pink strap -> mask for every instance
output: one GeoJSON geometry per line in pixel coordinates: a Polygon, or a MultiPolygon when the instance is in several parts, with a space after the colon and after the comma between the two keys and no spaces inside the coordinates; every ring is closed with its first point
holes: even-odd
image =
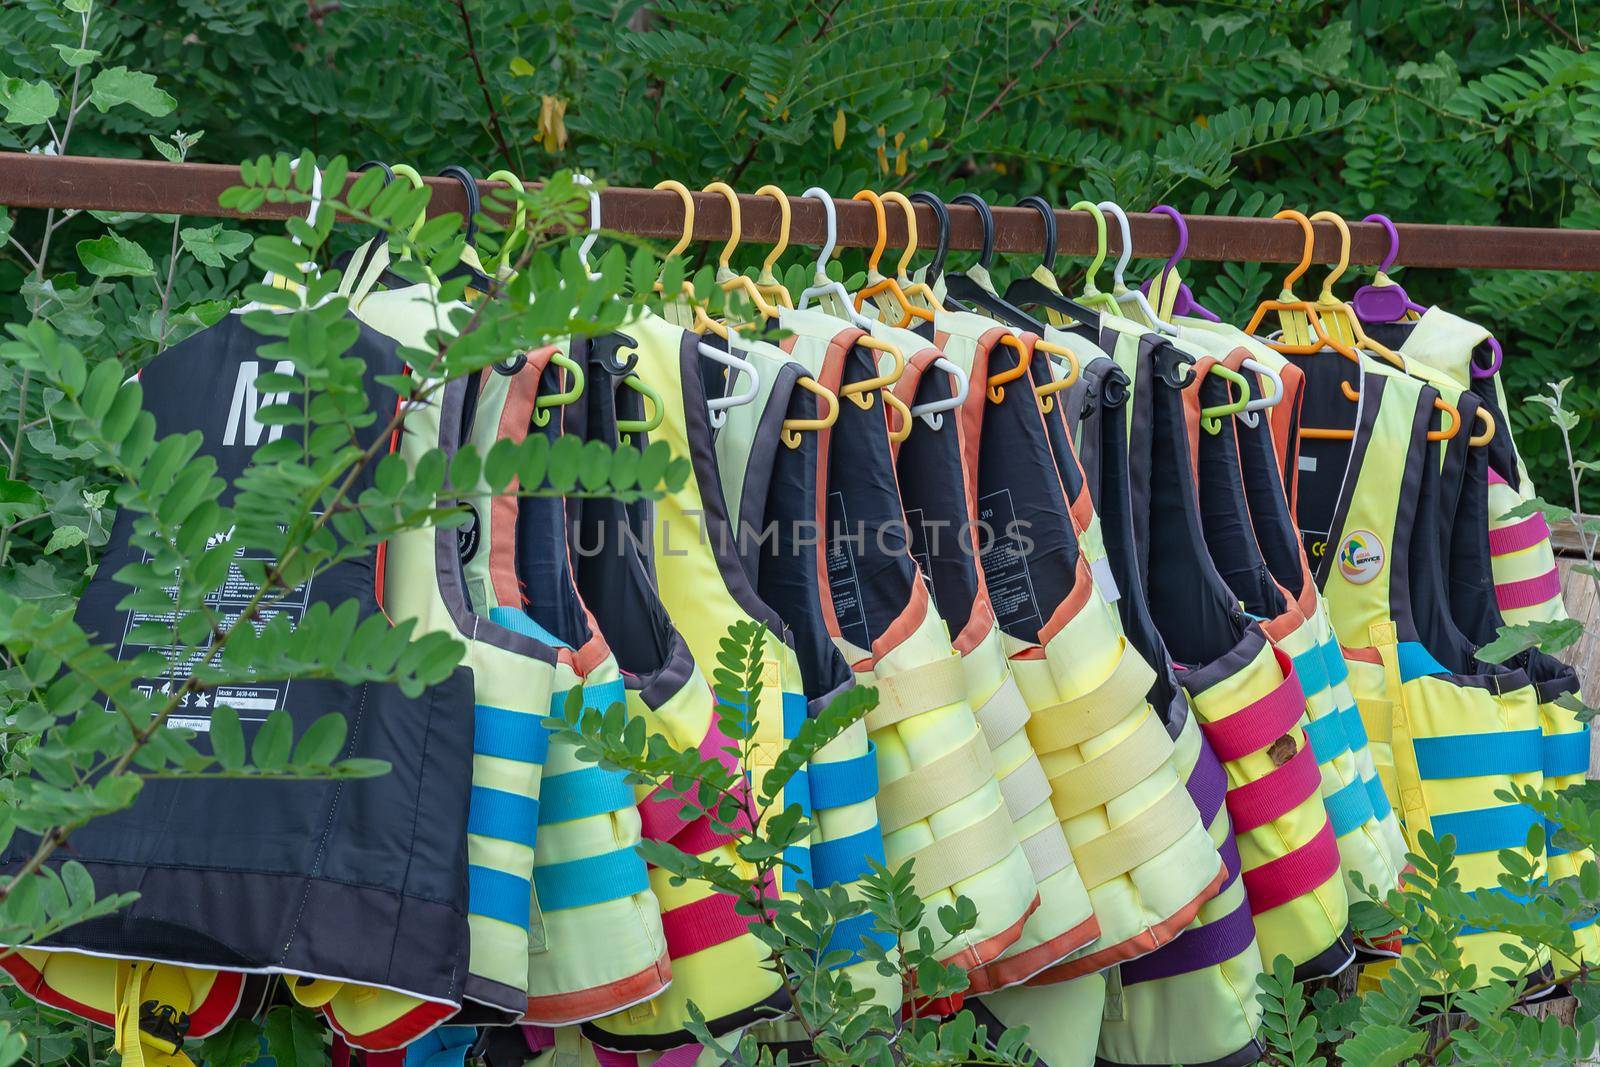
{"type": "Polygon", "coordinates": [[[1340,861],[1333,829],[1325,817],[1322,827],[1310,841],[1285,855],[1243,872],[1243,879],[1252,914],[1261,914],[1314,891],[1340,872],[1340,861]]]}
{"type": "Polygon", "coordinates": [[[1488,468],[1488,483],[1492,485],[1496,484],[1505,485],[1509,484],[1505,478],[1501,475],[1492,466],[1488,468]]]}
{"type": "Polygon", "coordinates": [[[1267,824],[1299,806],[1318,791],[1321,781],[1321,773],[1311,748],[1301,733],[1297,752],[1287,761],[1259,779],[1234,788],[1227,793],[1226,802],[1235,833],[1243,833],[1267,824]]]}
{"type": "MultiPolygon", "coordinates": [[[[658,787],[637,804],[642,826],[641,833],[644,838],[657,841],[674,841],[689,823],[683,816],[684,802],[680,799],[656,795],[662,791],[658,787]]],[[[726,750],[734,744],[720,729],[713,714],[707,733],[697,747],[701,760],[717,762],[737,776],[739,769],[736,758],[726,750]]],[[[735,788],[744,789],[743,783],[735,788]]],[[[699,849],[691,854],[699,854],[699,849]]]]}
{"type": "Polygon", "coordinates": [[[531,1052],[537,1053],[554,1046],[555,1042],[555,1032],[553,1028],[535,1025],[524,1024],[521,1028],[526,1042],[531,1052]]]}
{"type": "MultiPolygon", "coordinates": [[[[663,912],[662,921],[669,957],[676,960],[724,943],[744,934],[757,920],[757,916],[740,914],[736,910],[737,898],[726,893],[714,892],[698,900],[663,912]]],[[[766,894],[770,900],[777,897],[776,889],[769,875],[766,894]]]]}
{"type": "Polygon", "coordinates": [[[690,1067],[699,1057],[703,1047],[696,1043],[668,1050],[660,1054],[655,1061],[653,1067],[690,1067]]]}
{"type": "Polygon", "coordinates": [[[1488,531],[1491,555],[1499,556],[1533,547],[1549,538],[1550,530],[1543,514],[1532,514],[1512,524],[1488,531]]]}
{"type": "Polygon", "coordinates": [[[1202,728],[1216,756],[1224,762],[1232,761],[1267,747],[1292,730],[1306,711],[1305,698],[1291,660],[1274,646],[1273,651],[1284,674],[1282,682],[1269,693],[1238,711],[1213,722],[1202,724],[1202,728]]]}
{"type": "Polygon", "coordinates": [[[639,1067],[639,1058],[637,1053],[630,1053],[620,1052],[593,1045],[592,1050],[599,1067],[639,1067]]]}
{"type": "Polygon", "coordinates": [[[1520,609],[1544,603],[1560,596],[1562,591],[1559,570],[1553,567],[1548,573],[1532,578],[1495,585],[1497,603],[1502,610],[1520,609]]]}

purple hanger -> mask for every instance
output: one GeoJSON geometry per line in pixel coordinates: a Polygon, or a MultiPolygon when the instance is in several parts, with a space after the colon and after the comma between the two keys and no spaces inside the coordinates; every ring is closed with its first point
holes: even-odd
{"type": "MultiPolygon", "coordinates": [[[[1360,287],[1352,297],[1350,303],[1358,318],[1364,323],[1396,323],[1402,321],[1410,311],[1421,315],[1427,310],[1411,299],[1402,285],[1388,278],[1386,272],[1398,258],[1399,236],[1395,224],[1385,215],[1374,213],[1362,218],[1363,222],[1378,222],[1385,230],[1389,239],[1388,250],[1376,273],[1386,284],[1367,284],[1360,287]]],[[[1492,356],[1492,363],[1486,368],[1480,367],[1474,359],[1469,361],[1471,375],[1475,378],[1493,377],[1503,363],[1503,350],[1498,340],[1491,335],[1486,342],[1492,356]]]]}
{"type": "MultiPolygon", "coordinates": [[[[1176,223],[1179,234],[1177,248],[1158,274],[1159,278],[1164,279],[1174,271],[1186,252],[1188,241],[1187,225],[1182,214],[1168,205],[1160,204],[1151,209],[1152,213],[1168,214],[1176,223]]],[[[1173,304],[1171,314],[1175,316],[1197,315],[1213,322],[1221,322],[1220,317],[1203,306],[1195,299],[1189,285],[1180,280],[1178,291],[1173,304]]],[[[1148,279],[1140,287],[1148,299],[1153,287],[1154,279],[1148,279]]]]}

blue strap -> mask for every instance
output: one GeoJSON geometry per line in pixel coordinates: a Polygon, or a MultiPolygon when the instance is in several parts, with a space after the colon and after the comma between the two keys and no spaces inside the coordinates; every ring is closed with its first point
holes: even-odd
{"type": "Polygon", "coordinates": [[[1318,764],[1326,764],[1350,749],[1340,714],[1336,710],[1318,718],[1310,720],[1304,729],[1318,764]]]}
{"type": "Polygon", "coordinates": [[[810,818],[814,813],[813,790],[811,782],[811,769],[802,767],[793,774],[784,787],[783,800],[785,807],[793,803],[799,806],[803,815],[810,818]]]}
{"type": "Polygon", "coordinates": [[[1341,837],[1363,826],[1373,815],[1371,799],[1364,783],[1358,779],[1342,787],[1325,799],[1325,806],[1336,837],[1341,837]]]}
{"type": "Polygon", "coordinates": [[[1449,673],[1424,646],[1417,642],[1400,642],[1398,646],[1398,665],[1402,683],[1427,675],[1445,674],[1449,673]]]}
{"type": "Polygon", "coordinates": [[[1363,781],[1369,796],[1374,817],[1380,822],[1392,813],[1392,807],[1386,791],[1377,776],[1365,777],[1363,781]]]}
{"type": "Polygon", "coordinates": [[[1293,668],[1299,679],[1303,692],[1308,698],[1312,697],[1328,688],[1329,682],[1324,654],[1322,646],[1317,646],[1293,658],[1293,668]]]}
{"type": "Polygon", "coordinates": [[[632,849],[620,849],[598,855],[534,867],[533,881],[542,911],[561,911],[625,898],[649,889],[646,867],[641,857],[632,849]]]}
{"type": "Polygon", "coordinates": [[[1562,734],[1546,735],[1542,738],[1542,769],[1545,777],[1561,777],[1585,775],[1588,769],[1590,756],[1590,730],[1587,724],[1581,730],[1562,734]]]}
{"type": "Polygon", "coordinates": [[[786,892],[794,892],[801,881],[814,885],[814,879],[810,845],[791,845],[783,851],[782,890],[786,892]]]}
{"type": "Polygon", "coordinates": [[[531,848],[535,847],[541,807],[540,800],[511,792],[473,785],[470,796],[468,833],[513,842],[531,848]]]}
{"type": "Polygon", "coordinates": [[[1424,780],[1460,779],[1494,775],[1510,775],[1542,771],[1543,763],[1542,736],[1538,729],[1413,738],[1413,745],[1420,777],[1424,780]]]}
{"type": "Polygon", "coordinates": [[[526,930],[530,926],[531,904],[530,882],[517,876],[488,867],[470,865],[468,869],[469,879],[469,912],[508,923],[526,930]]]}
{"type": "Polygon", "coordinates": [[[563,641],[541,625],[524,611],[509,607],[491,607],[489,614],[490,620],[499,626],[535,640],[553,648],[571,648],[569,644],[563,641]]]}
{"type": "Polygon", "coordinates": [[[548,825],[596,815],[625,810],[635,804],[634,793],[621,772],[607,770],[598,766],[589,766],[578,770],[544,778],[540,788],[541,823],[548,825]]]}
{"type": "MultiPolygon", "coordinates": [[[[1492,886],[1472,891],[1467,891],[1466,895],[1475,900],[1486,895],[1503,897],[1509,899],[1518,904],[1526,904],[1532,901],[1532,897],[1511,893],[1502,887],[1492,886]]],[[[1459,936],[1468,936],[1490,932],[1485,928],[1469,924],[1463,924],[1459,932],[1459,936]]],[[[1417,943],[1415,938],[1408,936],[1402,939],[1405,944],[1413,944],[1417,943]]]]}
{"type": "Polygon", "coordinates": [[[542,724],[543,716],[535,713],[515,711],[477,703],[474,710],[474,754],[542,765],[547,757],[550,732],[542,724]]]}
{"type": "MultiPolygon", "coordinates": [[[[625,700],[626,690],[624,679],[618,678],[611,681],[581,685],[583,709],[604,710],[615,704],[625,700]]],[[[565,708],[569,689],[551,694],[551,714],[560,714],[565,708]]]]}
{"type": "Polygon", "coordinates": [[[782,693],[782,712],[784,736],[788,739],[796,738],[801,726],[808,718],[808,702],[804,693],[792,693],[787,691],[782,693]]]}
{"type": "Polygon", "coordinates": [[[1525,847],[1530,827],[1542,823],[1542,816],[1529,806],[1517,804],[1500,806],[1450,814],[1431,816],[1431,826],[1435,837],[1453,835],[1456,840],[1456,854],[1461,855],[1496,852],[1500,850],[1525,847]]]}
{"type": "Polygon", "coordinates": [[[850,957],[838,966],[846,966],[863,960],[860,950],[863,941],[869,941],[877,944],[886,951],[894,946],[894,936],[890,932],[879,929],[874,924],[874,917],[869,911],[838,922],[833,929],[825,950],[829,952],[844,950],[850,952],[850,957]]]}
{"type": "Polygon", "coordinates": [[[834,884],[850,884],[858,881],[869,873],[868,858],[882,864],[886,863],[881,828],[875,824],[865,830],[835,840],[818,842],[812,846],[812,862],[815,879],[813,884],[819,887],[834,884]]]}
{"type": "Polygon", "coordinates": [[[1342,709],[1338,712],[1350,751],[1355,752],[1367,746],[1368,742],[1368,736],[1358,707],[1353,704],[1342,709]]]}
{"type": "Polygon", "coordinates": [[[810,766],[810,785],[811,801],[814,808],[826,810],[871,800],[877,795],[879,785],[875,745],[869,741],[867,753],[850,759],[827,763],[813,762],[810,766]]]}
{"type": "Polygon", "coordinates": [[[462,1067],[465,1058],[478,1036],[477,1028],[469,1026],[439,1026],[405,1047],[404,1067],[462,1067]]]}
{"type": "Polygon", "coordinates": [[[1327,679],[1330,687],[1335,687],[1348,680],[1348,666],[1344,658],[1343,653],[1336,639],[1331,638],[1321,646],[1324,658],[1327,679]]]}

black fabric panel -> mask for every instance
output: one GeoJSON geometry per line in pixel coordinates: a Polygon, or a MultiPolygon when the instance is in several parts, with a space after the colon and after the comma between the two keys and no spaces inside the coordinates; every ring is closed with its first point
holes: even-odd
{"type": "MultiPolygon", "coordinates": [[[[1271,430],[1271,409],[1260,411],[1258,425],[1254,428],[1235,422],[1242,478],[1256,544],[1270,573],[1282,587],[1293,595],[1299,593],[1304,580],[1300,543],[1288,502],[1271,430]]],[[[1265,395],[1256,375],[1246,375],[1254,399],[1265,395]]]]}
{"type": "MultiPolygon", "coordinates": [[[[1066,390],[1055,395],[1050,412],[1043,414],[1047,435],[1068,502],[1076,499],[1084,487],[1084,476],[1062,413],[1061,403],[1065,398],[1066,390]]],[[[1030,379],[1036,387],[1051,384],[1055,381],[1050,365],[1051,356],[1036,350],[1030,364],[1030,379]]]]}
{"type": "MultiPolygon", "coordinates": [[[[149,781],[132,807],[78,829],[60,857],[87,866],[101,894],[138,889],[141,899],[115,915],[67,929],[46,942],[59,947],[233,968],[281,967],[399,988],[446,1000],[458,999],[466,968],[466,817],[472,758],[473,698],[471,673],[464,668],[416,700],[394,687],[262,678],[256,695],[289,711],[297,735],[331,708],[345,714],[350,732],[341,756],[389,760],[392,771],[378,778],[337,782],[149,781]]],[[[157,356],[140,376],[159,436],[198,430],[224,481],[235,483],[253,453],[242,419],[235,427],[237,444],[223,442],[247,373],[274,369],[257,351],[264,340],[231,315],[157,356]]],[[[105,557],[76,608],[77,622],[125,659],[145,649],[117,646],[130,620],[116,605],[126,592],[111,576],[143,555],[129,544],[133,515],[123,510],[116,518],[105,557]]],[[[371,445],[396,409],[397,396],[375,378],[405,372],[392,341],[362,326],[350,353],[366,361],[371,424],[358,431],[358,445],[371,445]]],[[[304,601],[335,606],[354,599],[363,618],[377,612],[374,554],[339,563],[313,580],[304,601]]],[[[270,709],[247,706],[242,694],[207,693],[240,709],[248,741],[270,709]]],[[[6,850],[0,871],[14,872],[38,843],[19,833],[6,850]]],[[[192,702],[178,714],[202,728],[210,712],[192,702]]],[[[370,467],[352,486],[356,497],[370,484],[370,467]]],[[[202,752],[210,749],[203,729],[194,742],[202,752]]]]}
{"type": "MultiPolygon", "coordinates": [[[[966,627],[977,592],[977,559],[969,552],[944,550],[941,543],[956,536],[968,523],[965,489],[961,474],[960,410],[943,412],[938,430],[918,420],[910,436],[900,445],[897,467],[899,484],[911,539],[911,552],[930,581],[936,606],[954,635],[966,627]]],[[[933,366],[921,376],[912,406],[949,399],[953,394],[949,374],[933,366]]]]}
{"type": "MultiPolygon", "coordinates": [[[[1337,549],[1328,543],[1333,534],[1334,512],[1351,458],[1352,441],[1300,437],[1298,442],[1299,458],[1295,517],[1307,558],[1320,575],[1327,555],[1337,549]]],[[[1301,428],[1355,430],[1359,404],[1344,397],[1340,383],[1348,383],[1353,390],[1361,387],[1359,366],[1330,350],[1312,355],[1290,355],[1286,357],[1305,374],[1300,420],[1301,428]]]]}
{"type": "MultiPolygon", "coordinates": [[[[1248,507],[1236,432],[1245,428],[1232,416],[1223,418],[1220,430],[1213,435],[1202,426],[1198,434],[1196,471],[1203,537],[1210,557],[1219,574],[1250,614],[1271,619],[1283,613],[1286,607],[1257,544],[1248,507]]],[[[1201,407],[1224,406],[1234,399],[1229,383],[1210,373],[1199,383],[1201,407]]]]}
{"type": "MultiPolygon", "coordinates": [[[[566,502],[562,497],[524,497],[518,501],[515,565],[523,610],[556,637],[575,649],[586,643],[590,634],[576,586],[569,552],[566,502]]],[[[543,432],[552,442],[565,433],[568,417],[582,419],[582,398],[555,410],[545,428],[531,427],[530,434],[543,432]]],[[[548,369],[540,387],[540,395],[560,385],[551,381],[548,369]]]]}

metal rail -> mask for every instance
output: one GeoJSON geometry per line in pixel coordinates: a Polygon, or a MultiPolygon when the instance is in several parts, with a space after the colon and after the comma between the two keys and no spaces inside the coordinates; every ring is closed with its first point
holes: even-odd
{"type": "MultiPolygon", "coordinates": [[[[210,217],[241,217],[217,206],[218,194],[239,181],[235,166],[0,152],[0,202],[12,207],[144,212],[210,217]]],[[[1600,230],[1414,224],[1400,223],[1401,263],[1421,267],[1600,271],[1600,230]]],[[[1188,259],[1286,263],[1298,261],[1303,246],[1299,225],[1288,220],[1190,215],[1188,259]]],[[[602,225],[607,229],[648,238],[673,238],[681,234],[682,204],[672,191],[616,187],[601,191],[602,225]]],[[[1043,221],[1033,209],[994,206],[997,252],[1040,252],[1043,241],[1043,221]]],[[[1135,256],[1165,258],[1176,246],[1176,229],[1166,216],[1134,212],[1130,217],[1135,256]]],[[[864,247],[874,244],[877,228],[869,204],[836,198],[839,246],[864,247]]],[[[777,237],[779,214],[772,198],[741,194],[743,240],[768,244],[777,237]]],[[[726,240],[730,221],[728,205],[720,195],[696,193],[695,240],[726,240]]],[[[1061,253],[1084,256],[1094,251],[1095,229],[1087,213],[1057,210],[1061,253]]],[[[819,202],[791,196],[792,226],[790,238],[795,245],[821,245],[824,234],[824,212],[819,202]]],[[[1381,226],[1351,221],[1353,264],[1378,264],[1388,245],[1381,226]]],[[[950,207],[952,249],[978,249],[981,235],[977,211],[960,204],[950,207]]],[[[429,178],[431,212],[465,211],[465,190],[454,178],[429,178]]],[[[1338,252],[1338,234],[1331,223],[1316,223],[1316,261],[1333,262],[1338,252]]],[[[918,206],[919,244],[933,248],[936,224],[930,207],[918,206]]],[[[304,211],[303,206],[264,202],[249,218],[282,218],[304,211]]],[[[905,231],[898,210],[888,211],[889,249],[904,247],[905,231]]],[[[1119,245],[1114,225],[1110,237],[1113,250],[1119,245]]],[[[500,183],[479,183],[485,191],[500,183]]]]}

